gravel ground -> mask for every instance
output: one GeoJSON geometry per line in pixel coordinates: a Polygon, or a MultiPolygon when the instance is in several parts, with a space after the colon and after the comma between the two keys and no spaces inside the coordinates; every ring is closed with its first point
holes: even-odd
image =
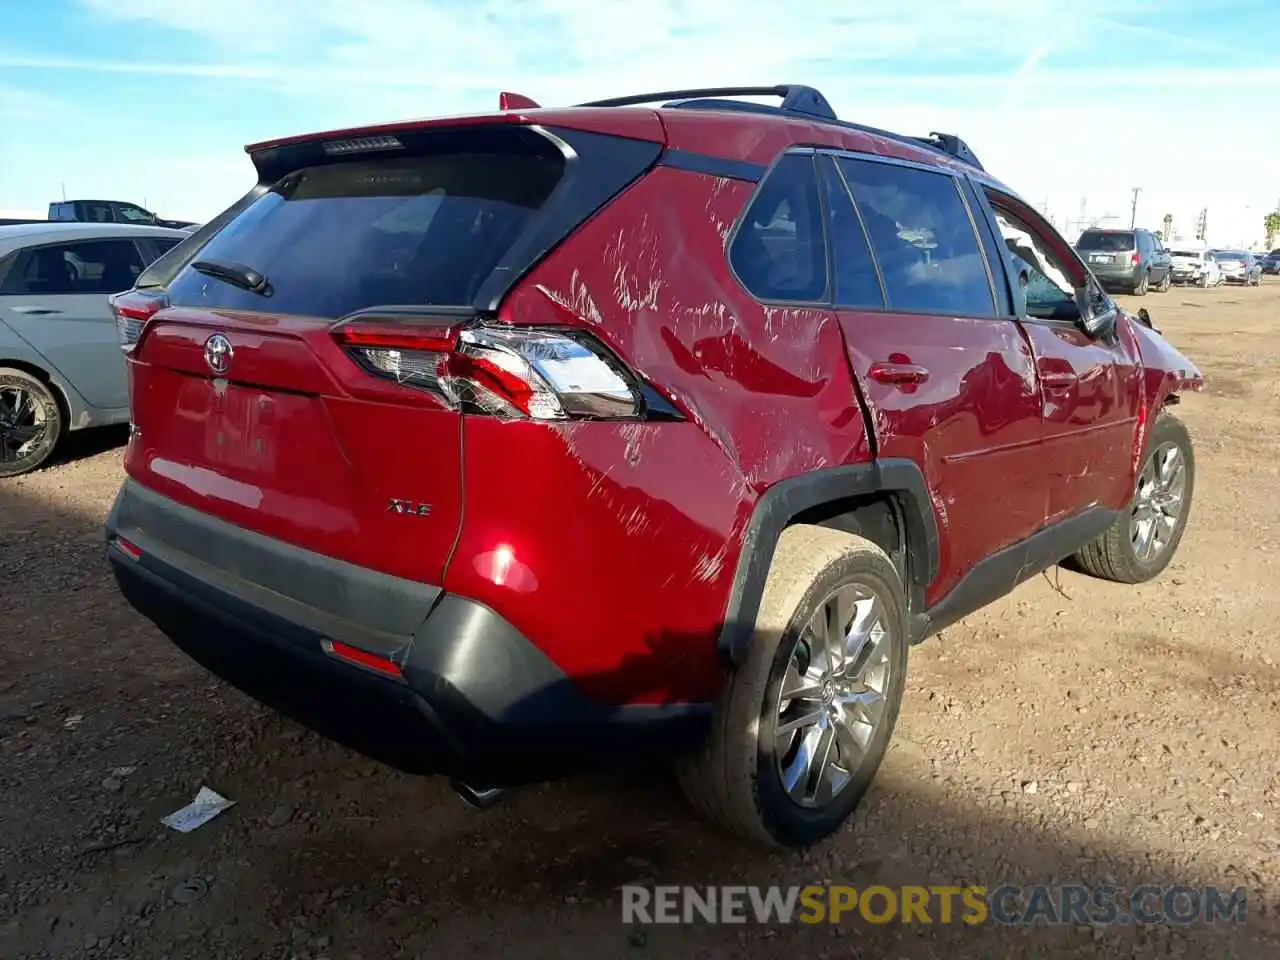
{"type": "Polygon", "coordinates": [[[906,703],[893,748],[855,822],[829,844],[801,858],[745,849],[694,820],[668,778],[642,771],[527,789],[485,814],[462,807],[443,782],[402,776],[335,747],[264,710],[188,661],[119,599],[103,559],[99,530],[121,476],[119,432],[78,439],[55,465],[0,490],[0,956],[127,958],[403,958],[437,956],[768,957],[1279,956],[1280,952],[1280,641],[1280,599],[1265,588],[1278,580],[1280,447],[1280,283],[1259,289],[1177,290],[1144,298],[1158,326],[1203,367],[1210,386],[1178,408],[1198,446],[1197,499],[1179,555],[1162,579],[1133,589],[1055,570],[913,651],[906,703]],[[1246,923],[1058,928],[899,924],[623,926],[619,884],[800,884],[824,881],[856,884],[1213,884],[1248,888],[1246,923]],[[190,800],[203,784],[237,803],[194,834],[177,834],[158,819],[190,800]]]}

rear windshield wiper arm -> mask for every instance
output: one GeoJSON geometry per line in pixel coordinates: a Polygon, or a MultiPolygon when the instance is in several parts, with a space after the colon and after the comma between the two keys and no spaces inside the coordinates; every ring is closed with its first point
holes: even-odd
{"type": "Polygon", "coordinates": [[[253,293],[269,297],[271,290],[270,285],[265,275],[244,264],[212,260],[197,260],[191,264],[192,268],[201,273],[227,282],[253,293]]]}

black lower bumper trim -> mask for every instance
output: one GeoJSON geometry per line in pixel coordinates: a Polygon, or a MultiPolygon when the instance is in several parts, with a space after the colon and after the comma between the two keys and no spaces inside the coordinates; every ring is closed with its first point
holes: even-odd
{"type": "Polygon", "coordinates": [[[421,626],[402,664],[402,678],[384,676],[330,656],[315,628],[286,619],[153,556],[131,557],[113,545],[107,548],[112,568],[124,597],[195,661],[260,702],[359,753],[409,773],[446,775],[484,788],[507,787],[671,756],[698,746],[709,725],[710,704],[608,707],[588,699],[548,658],[490,608],[446,594],[421,626]]]}

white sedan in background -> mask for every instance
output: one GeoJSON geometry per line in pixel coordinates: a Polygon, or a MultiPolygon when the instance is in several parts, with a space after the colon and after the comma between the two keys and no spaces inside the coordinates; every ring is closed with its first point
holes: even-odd
{"type": "Polygon", "coordinates": [[[1177,284],[1189,284],[1204,287],[1216,286],[1222,283],[1224,278],[1220,265],[1211,251],[1199,249],[1171,246],[1169,250],[1172,266],[1172,281],[1177,284]]]}

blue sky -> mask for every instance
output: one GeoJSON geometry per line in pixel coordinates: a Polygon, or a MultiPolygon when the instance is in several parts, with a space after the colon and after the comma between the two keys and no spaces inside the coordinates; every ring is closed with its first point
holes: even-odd
{"type": "Polygon", "coordinates": [[[1280,61],[1280,6],[1272,0],[895,0],[891,3],[820,0],[791,8],[770,0],[25,0],[0,0],[0,210],[39,212],[60,195],[143,200],[164,216],[207,219],[246,190],[253,174],[242,145],[272,136],[372,122],[492,108],[501,89],[515,89],[548,104],[686,85],[803,82],[822,88],[842,116],[907,132],[947,131],[962,134],[990,169],[1071,229],[1084,197],[1086,215],[1111,214],[1127,223],[1131,188],[1140,185],[1138,220],[1156,228],[1166,212],[1188,230],[1201,206],[1209,207],[1210,239],[1223,245],[1260,239],[1261,216],[1280,202],[1280,61]]]}

